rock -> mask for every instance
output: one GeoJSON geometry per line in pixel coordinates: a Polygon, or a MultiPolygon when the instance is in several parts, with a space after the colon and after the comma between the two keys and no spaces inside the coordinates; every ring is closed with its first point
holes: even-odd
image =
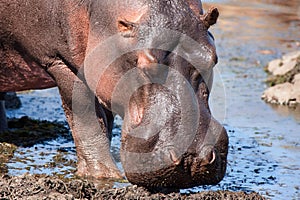
{"type": "Polygon", "coordinates": [[[300,73],[299,73],[295,75],[293,80],[292,83],[300,82],[300,73]]]}
{"type": "Polygon", "coordinates": [[[269,88],[263,93],[262,98],[263,99],[267,102],[272,103],[276,103],[286,105],[288,104],[291,98],[291,94],[293,90],[293,84],[289,83],[282,83],[284,84],[279,84],[269,88]]]}
{"type": "Polygon", "coordinates": [[[273,75],[283,75],[287,73],[293,69],[296,65],[297,63],[296,59],[291,59],[293,60],[284,60],[282,61],[282,65],[278,66],[278,68],[277,68],[273,71],[273,75]]]}
{"type": "Polygon", "coordinates": [[[297,58],[300,57],[300,51],[293,51],[295,52],[291,52],[287,54],[283,55],[282,59],[285,60],[292,60],[297,58]]]}
{"type": "Polygon", "coordinates": [[[263,93],[262,98],[263,99],[267,102],[272,103],[284,105],[289,105],[300,104],[300,79],[298,79],[295,83],[291,83],[287,82],[282,84],[279,84],[269,88],[263,93]]]}
{"type": "Polygon", "coordinates": [[[282,65],[282,60],[280,59],[276,59],[271,61],[270,61],[267,68],[268,72],[272,73],[273,74],[276,69],[281,65],[282,65]]]}
{"type": "Polygon", "coordinates": [[[276,59],[270,62],[269,63],[267,69],[271,74],[267,79],[267,83],[273,87],[266,89],[262,96],[262,97],[266,102],[279,104],[284,105],[291,105],[300,104],[300,51],[295,51],[297,52],[292,52],[283,56],[282,59],[276,59]]]}
{"type": "Polygon", "coordinates": [[[291,97],[290,95],[291,100],[293,100],[293,103],[300,104],[300,79],[298,79],[293,85],[293,89],[291,93],[291,97]]]}
{"type": "Polygon", "coordinates": [[[267,70],[273,75],[283,75],[289,72],[290,71],[297,65],[297,60],[299,56],[300,58],[300,51],[295,51],[297,52],[292,52],[283,56],[282,59],[276,59],[269,62],[268,65],[267,70]]]}

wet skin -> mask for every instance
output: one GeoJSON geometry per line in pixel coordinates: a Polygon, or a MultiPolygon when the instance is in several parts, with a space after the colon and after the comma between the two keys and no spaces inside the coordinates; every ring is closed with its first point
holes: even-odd
{"type": "Polygon", "coordinates": [[[127,179],[132,183],[149,187],[162,187],[183,188],[206,184],[215,184],[222,180],[226,170],[228,139],[226,131],[211,115],[208,104],[209,92],[211,87],[213,66],[218,62],[212,35],[208,32],[208,28],[216,22],[218,15],[217,9],[213,8],[203,14],[201,2],[196,0],[181,1],[177,0],[165,1],[160,0],[118,1],[57,1],[45,2],[36,0],[29,5],[27,1],[1,1],[0,0],[0,78],[1,92],[48,88],[58,86],[66,115],[75,142],[78,159],[77,174],[84,177],[105,178],[122,178],[109,151],[114,112],[121,115],[124,120],[122,132],[121,160],[127,179]]]}

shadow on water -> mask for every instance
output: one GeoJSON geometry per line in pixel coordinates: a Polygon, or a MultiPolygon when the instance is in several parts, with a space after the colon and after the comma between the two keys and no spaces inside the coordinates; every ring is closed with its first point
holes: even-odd
{"type": "MultiPolygon", "coordinates": [[[[263,68],[271,60],[279,57],[285,53],[300,49],[300,2],[296,0],[287,1],[275,0],[250,1],[242,0],[218,0],[214,1],[206,0],[203,5],[206,9],[212,5],[219,7],[220,17],[217,24],[211,30],[215,37],[219,59],[219,63],[216,67],[216,76],[210,102],[213,112],[217,119],[223,123],[228,131],[230,141],[227,172],[223,181],[215,186],[204,186],[180,191],[184,193],[209,190],[256,191],[271,199],[300,199],[300,108],[290,108],[270,105],[263,102],[260,97],[266,86],[264,82],[266,75],[263,68]]],[[[72,174],[75,169],[74,165],[76,161],[75,148],[72,140],[55,139],[41,144],[36,144],[29,148],[18,148],[15,152],[15,157],[8,162],[8,174],[19,175],[27,172],[31,173],[58,174],[72,174]],[[57,165],[54,160],[58,158],[64,160],[63,165],[57,165]]],[[[65,119],[57,89],[49,89],[19,95],[23,105],[19,110],[8,110],[9,117],[20,117],[27,115],[31,117],[53,121],[65,121],[65,119]]],[[[120,128],[122,121],[118,119],[113,130],[112,151],[116,156],[120,146],[120,128]]],[[[116,187],[124,185],[121,183],[117,183],[116,187]]]]}

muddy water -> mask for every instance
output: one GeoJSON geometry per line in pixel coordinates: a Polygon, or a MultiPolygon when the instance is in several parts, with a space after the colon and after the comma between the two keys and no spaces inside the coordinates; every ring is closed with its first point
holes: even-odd
{"type": "MultiPolygon", "coordinates": [[[[221,15],[217,25],[212,28],[218,50],[219,62],[215,71],[215,80],[210,103],[214,114],[227,128],[230,138],[229,158],[227,174],[222,182],[216,186],[209,186],[193,188],[182,192],[210,190],[256,191],[263,195],[272,199],[300,199],[300,108],[289,108],[278,106],[272,106],[263,102],[260,97],[266,86],[264,82],[266,75],[263,70],[267,62],[278,57],[283,54],[300,48],[300,2],[296,0],[287,1],[273,0],[250,1],[219,0],[213,1],[205,0],[205,8],[213,4],[219,8],[221,15]]],[[[72,174],[74,167],[67,166],[49,167],[57,153],[63,148],[67,153],[63,155],[66,160],[76,160],[74,144],[70,141],[59,138],[42,145],[38,144],[29,148],[19,148],[9,164],[9,173],[14,175],[23,174],[24,172],[54,174],[72,174]]],[[[24,106],[17,110],[8,111],[9,117],[18,117],[26,115],[36,118],[61,121],[65,120],[57,89],[49,89],[19,95],[24,106]]],[[[117,151],[120,144],[119,139],[121,121],[119,119],[114,130],[113,147],[112,151],[117,151]]]]}

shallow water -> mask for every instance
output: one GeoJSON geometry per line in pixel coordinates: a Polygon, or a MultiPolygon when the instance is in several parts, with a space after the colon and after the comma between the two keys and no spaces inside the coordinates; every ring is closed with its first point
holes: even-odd
{"type": "MultiPolygon", "coordinates": [[[[280,106],[272,106],[263,102],[260,97],[266,86],[264,82],[266,75],[263,70],[268,61],[278,57],[285,53],[296,50],[300,50],[300,1],[288,1],[291,6],[281,5],[284,1],[279,1],[275,4],[258,3],[263,1],[220,1],[216,6],[220,8],[221,17],[218,24],[212,29],[217,43],[219,59],[218,70],[223,81],[226,97],[224,102],[226,110],[224,123],[229,131],[230,143],[229,161],[227,175],[223,181],[212,189],[239,188],[257,191],[273,199],[300,199],[300,111],[299,107],[295,109],[290,109],[280,106]]],[[[223,85],[217,81],[215,85],[223,85]]],[[[211,101],[217,102],[218,98],[211,101]]],[[[221,87],[215,87],[216,91],[221,87]]]]}
{"type": "MultiPolygon", "coordinates": [[[[267,76],[263,69],[267,62],[280,56],[285,53],[300,49],[300,2],[296,0],[288,1],[267,1],[225,0],[211,1],[207,0],[205,6],[214,5],[218,7],[221,14],[217,24],[211,30],[215,36],[219,59],[215,72],[215,80],[210,103],[215,117],[225,125],[230,138],[230,143],[227,174],[222,182],[216,186],[197,187],[189,190],[182,190],[182,192],[227,189],[235,191],[256,191],[263,195],[272,199],[300,199],[300,107],[292,109],[267,104],[259,98],[266,87],[264,81],[267,76]]],[[[9,173],[14,175],[23,174],[24,172],[54,174],[58,173],[73,172],[74,167],[56,167],[52,168],[46,167],[52,162],[54,157],[60,149],[64,149],[69,153],[63,156],[68,160],[75,160],[75,150],[73,142],[59,138],[42,145],[38,144],[30,148],[19,148],[9,165],[9,173]]],[[[66,121],[61,106],[58,92],[55,88],[45,90],[19,94],[23,105],[21,109],[8,111],[9,117],[20,117],[26,115],[35,118],[62,121],[66,121]]],[[[121,120],[118,120],[114,132],[112,152],[118,150],[121,120]]]]}

